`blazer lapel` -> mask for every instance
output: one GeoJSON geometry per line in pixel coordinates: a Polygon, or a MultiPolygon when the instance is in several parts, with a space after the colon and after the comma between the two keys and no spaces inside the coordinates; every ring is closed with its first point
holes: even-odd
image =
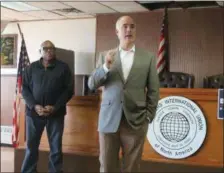
{"type": "Polygon", "coordinates": [[[132,75],[136,73],[136,70],[134,70],[138,68],[136,68],[138,61],[139,53],[137,48],[135,48],[134,58],[133,59],[133,63],[129,73],[125,82],[126,85],[129,79],[130,81],[130,79],[132,76],[132,75]]]}
{"type": "Polygon", "coordinates": [[[114,56],[115,56],[114,68],[115,67],[117,71],[120,76],[123,83],[124,83],[124,79],[122,70],[122,66],[120,56],[119,49],[118,47],[114,56]]]}

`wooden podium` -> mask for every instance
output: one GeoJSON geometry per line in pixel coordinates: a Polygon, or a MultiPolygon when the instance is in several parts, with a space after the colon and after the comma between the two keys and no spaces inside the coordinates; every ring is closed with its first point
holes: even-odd
{"type": "MultiPolygon", "coordinates": [[[[201,109],[206,119],[207,127],[207,132],[204,143],[198,151],[193,155],[185,159],[177,160],[168,159],[162,156],[155,152],[149,143],[146,138],[145,142],[142,159],[145,161],[151,161],[164,163],[176,163],[188,165],[203,166],[208,166],[221,168],[224,165],[223,160],[223,120],[217,120],[217,99],[218,89],[200,89],[202,88],[193,89],[162,88],[160,88],[160,94],[161,98],[169,96],[182,96],[187,98],[191,100],[197,104],[201,109]]],[[[65,120],[65,126],[63,140],[63,153],[71,153],[83,155],[93,156],[97,156],[99,151],[98,138],[97,126],[98,120],[98,114],[100,107],[100,96],[74,96],[67,105],[67,114],[65,120]]],[[[20,143],[19,148],[25,148],[25,129],[24,104],[21,108],[22,111],[20,115],[20,133],[19,131],[20,143]]],[[[49,147],[46,133],[45,131],[42,137],[40,146],[40,150],[49,150],[49,147]]]]}
{"type": "Polygon", "coordinates": [[[168,96],[182,96],[187,98],[191,100],[197,104],[201,109],[205,117],[207,125],[207,133],[204,142],[199,150],[193,155],[185,159],[177,160],[166,159],[155,152],[150,145],[148,141],[145,142],[144,150],[143,155],[143,160],[149,160],[159,162],[178,163],[190,165],[210,166],[219,167],[223,167],[224,163],[223,162],[223,146],[224,148],[223,139],[223,120],[217,120],[217,111],[218,89],[199,89],[201,88],[193,89],[186,89],[168,88],[166,89],[164,88],[160,90],[161,99],[168,96]]]}

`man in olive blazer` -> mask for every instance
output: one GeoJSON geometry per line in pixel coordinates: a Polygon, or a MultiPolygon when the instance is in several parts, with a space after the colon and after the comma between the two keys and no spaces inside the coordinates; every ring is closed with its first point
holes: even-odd
{"type": "Polygon", "coordinates": [[[123,163],[121,167],[122,171],[127,172],[135,172],[139,171],[139,163],[141,159],[142,152],[147,130],[149,124],[154,118],[159,97],[159,86],[158,77],[156,69],[156,58],[150,53],[135,46],[134,42],[135,40],[136,27],[132,18],[128,16],[124,16],[119,18],[116,24],[116,31],[120,42],[119,47],[102,53],[101,54],[98,61],[97,67],[91,75],[88,81],[89,88],[93,90],[103,86],[102,101],[100,110],[98,127],[100,143],[100,172],[120,172],[119,157],[119,149],[122,148],[123,159],[123,163]]]}

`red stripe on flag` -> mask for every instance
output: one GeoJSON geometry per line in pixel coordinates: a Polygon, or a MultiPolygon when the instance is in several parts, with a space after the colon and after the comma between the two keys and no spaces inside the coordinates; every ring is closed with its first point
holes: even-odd
{"type": "Polygon", "coordinates": [[[14,147],[17,147],[18,145],[18,139],[17,141],[18,137],[18,124],[17,120],[18,122],[17,116],[18,118],[17,110],[17,106],[16,101],[17,103],[17,99],[16,97],[14,103],[14,107],[13,122],[13,127],[12,142],[14,147]]]}
{"type": "Polygon", "coordinates": [[[157,56],[157,62],[156,64],[157,72],[160,73],[163,71],[164,71],[166,64],[165,56],[167,52],[165,44],[166,40],[164,31],[166,28],[165,29],[166,22],[165,24],[166,16],[166,10],[165,12],[162,25],[161,30],[159,42],[159,46],[157,56]]]}
{"type": "Polygon", "coordinates": [[[160,50],[159,48],[158,56],[164,51],[165,47],[163,44],[160,50]]]}
{"type": "Polygon", "coordinates": [[[162,32],[160,35],[160,43],[164,38],[164,34],[162,32]]]}
{"type": "Polygon", "coordinates": [[[160,67],[165,60],[166,59],[160,59],[162,60],[158,62],[157,67],[158,69],[160,67]]]}
{"type": "Polygon", "coordinates": [[[18,83],[17,81],[19,93],[21,93],[21,91],[22,85],[21,87],[22,83],[22,79],[21,75],[19,76],[18,77],[18,83]]]}

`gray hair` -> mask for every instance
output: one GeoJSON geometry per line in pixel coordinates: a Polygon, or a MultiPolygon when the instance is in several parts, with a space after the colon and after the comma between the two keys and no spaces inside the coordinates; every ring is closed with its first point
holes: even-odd
{"type": "Polygon", "coordinates": [[[121,19],[125,16],[121,16],[121,18],[120,16],[116,22],[116,29],[118,30],[120,26],[120,23],[121,19]]]}
{"type": "Polygon", "coordinates": [[[124,17],[128,17],[132,19],[133,21],[133,18],[129,16],[122,16],[118,18],[116,22],[116,29],[118,30],[120,26],[120,22],[124,17]]]}

